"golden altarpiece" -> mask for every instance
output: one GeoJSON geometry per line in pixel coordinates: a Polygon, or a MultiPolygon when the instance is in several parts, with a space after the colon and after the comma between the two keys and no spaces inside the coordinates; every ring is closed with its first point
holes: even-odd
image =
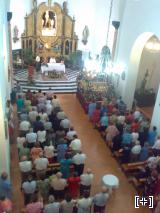
{"type": "Polygon", "coordinates": [[[78,38],[74,31],[75,23],[75,19],[68,15],[67,3],[65,1],[62,6],[57,3],[52,4],[52,1],[50,0],[46,3],[42,3],[37,7],[37,1],[33,0],[33,8],[31,14],[25,16],[25,30],[21,37],[22,45],[22,49],[31,49],[35,56],[38,55],[44,59],[48,59],[49,57],[53,57],[57,58],[63,56],[69,56],[71,53],[76,51],[77,49],[78,38]]]}

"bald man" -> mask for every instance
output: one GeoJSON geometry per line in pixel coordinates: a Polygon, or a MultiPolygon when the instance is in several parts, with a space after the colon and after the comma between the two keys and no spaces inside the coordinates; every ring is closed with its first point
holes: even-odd
{"type": "Polygon", "coordinates": [[[91,170],[91,169],[88,168],[86,173],[85,173],[80,176],[80,181],[81,179],[80,184],[80,194],[82,197],[85,193],[86,192],[90,195],[91,186],[93,179],[94,176],[91,170]]]}
{"type": "Polygon", "coordinates": [[[94,213],[105,213],[105,209],[107,201],[108,201],[109,197],[108,189],[104,186],[103,186],[101,190],[101,192],[96,194],[93,199],[94,209],[94,213]]]}

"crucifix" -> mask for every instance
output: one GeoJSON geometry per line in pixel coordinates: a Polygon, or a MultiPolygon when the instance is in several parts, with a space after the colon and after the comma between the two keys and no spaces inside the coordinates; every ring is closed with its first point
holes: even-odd
{"type": "Polygon", "coordinates": [[[48,6],[51,7],[52,1],[53,0],[48,0],[48,6]]]}

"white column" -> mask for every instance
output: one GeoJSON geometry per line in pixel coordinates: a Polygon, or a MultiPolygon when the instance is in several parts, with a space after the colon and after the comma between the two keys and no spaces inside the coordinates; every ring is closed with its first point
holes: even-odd
{"type": "Polygon", "coordinates": [[[152,116],[151,125],[152,127],[155,126],[157,127],[158,134],[160,134],[160,85],[159,87],[158,94],[157,95],[156,102],[154,108],[153,115],[152,116]]]}

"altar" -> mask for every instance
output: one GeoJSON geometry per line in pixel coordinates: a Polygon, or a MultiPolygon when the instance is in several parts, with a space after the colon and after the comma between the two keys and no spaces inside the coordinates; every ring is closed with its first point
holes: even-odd
{"type": "Polygon", "coordinates": [[[49,75],[50,72],[55,72],[60,74],[64,74],[65,72],[65,65],[62,63],[48,63],[46,64],[41,66],[41,73],[47,75],[49,75]]]}

